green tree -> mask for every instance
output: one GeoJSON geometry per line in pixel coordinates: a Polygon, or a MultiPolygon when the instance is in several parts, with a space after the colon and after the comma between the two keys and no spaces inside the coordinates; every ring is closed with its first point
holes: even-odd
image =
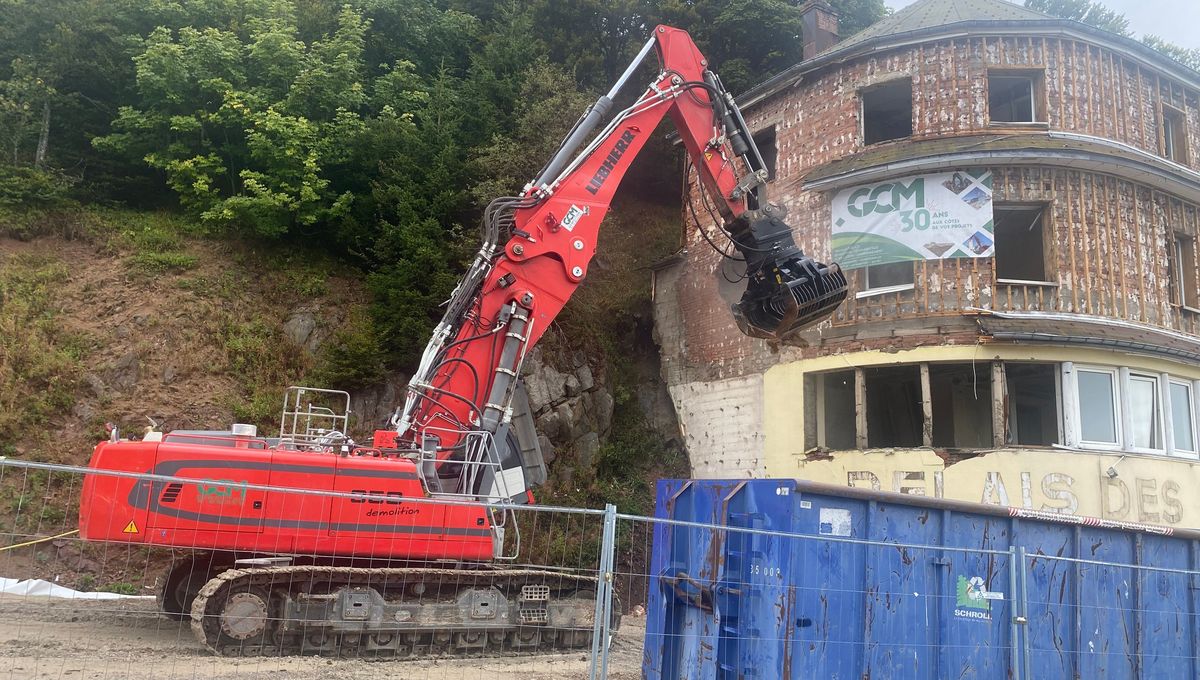
{"type": "Polygon", "coordinates": [[[839,33],[842,38],[848,37],[866,28],[877,21],[885,17],[890,12],[881,0],[830,0],[830,4],[838,15],[839,33]]]}
{"type": "Polygon", "coordinates": [[[1130,35],[1128,19],[1122,14],[1108,8],[1101,3],[1094,0],[1026,0],[1025,7],[1054,16],[1074,20],[1124,36],[1130,35]]]}
{"type": "Polygon", "coordinates": [[[184,206],[208,223],[266,236],[281,235],[293,227],[315,225],[344,212],[352,196],[334,191],[323,169],[323,139],[333,130],[345,131],[349,120],[358,119],[368,99],[362,55],[366,21],[351,8],[342,9],[335,32],[308,45],[298,40],[295,16],[288,3],[264,2],[240,19],[239,31],[212,27],[156,28],[146,39],[135,61],[139,106],[121,107],[112,134],[93,140],[98,149],[140,158],[162,172],[184,206]]]}
{"type": "MultiPolygon", "coordinates": [[[[1128,19],[1123,15],[1093,0],[1026,0],[1025,6],[1054,16],[1076,20],[1127,37],[1131,36],[1128,19]]],[[[1152,35],[1144,35],[1141,40],[1144,44],[1177,61],[1195,70],[1200,70],[1200,48],[1185,48],[1152,35]]]]}
{"type": "Polygon", "coordinates": [[[1200,71],[1200,48],[1185,48],[1169,42],[1152,35],[1147,35],[1142,38],[1143,43],[1177,61],[1195,70],[1200,71]]]}
{"type": "Polygon", "coordinates": [[[36,63],[17,58],[11,63],[11,76],[6,80],[0,81],[0,130],[4,131],[9,152],[8,159],[14,165],[20,165],[24,151],[32,164],[39,168],[44,167],[48,141],[51,103],[56,94],[55,89],[42,74],[36,63]]]}

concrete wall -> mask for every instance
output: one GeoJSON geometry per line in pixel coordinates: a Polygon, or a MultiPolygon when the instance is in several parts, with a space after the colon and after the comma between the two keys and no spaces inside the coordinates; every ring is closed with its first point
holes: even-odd
{"type": "Polygon", "coordinates": [[[699,478],[739,478],[764,476],[763,438],[763,382],[761,375],[712,381],[699,381],[668,386],[675,405],[692,467],[692,475],[699,478]]]}

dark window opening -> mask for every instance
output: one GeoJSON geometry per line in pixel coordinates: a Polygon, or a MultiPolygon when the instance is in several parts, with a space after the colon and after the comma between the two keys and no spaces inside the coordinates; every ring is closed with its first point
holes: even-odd
{"type": "Polygon", "coordinates": [[[989,118],[991,122],[1013,122],[1020,123],[1037,122],[1039,118],[1037,93],[1039,89],[1040,75],[1027,74],[1015,75],[989,74],[988,83],[989,118]]]}
{"type": "Polygon", "coordinates": [[[916,447],[922,445],[922,431],[923,423],[920,372],[918,365],[872,368],[864,369],[869,447],[916,447]]]}
{"type": "Polygon", "coordinates": [[[1023,445],[1048,446],[1058,443],[1058,401],[1057,384],[1059,367],[1055,364],[1005,363],[1008,400],[1008,439],[1010,444],[1023,445]]]}
{"type": "Polygon", "coordinates": [[[1182,112],[1165,106],[1162,110],[1163,144],[1163,155],[1168,159],[1181,164],[1187,164],[1187,151],[1185,118],[1182,112]]]}
{"type": "Polygon", "coordinates": [[[1017,207],[995,206],[993,215],[996,275],[998,280],[1024,282],[1048,282],[1047,276],[1044,220],[1046,212],[1045,206],[1017,207]]]}
{"type": "Polygon", "coordinates": [[[912,83],[910,78],[891,82],[863,91],[861,95],[862,101],[864,144],[868,145],[880,142],[908,137],[912,135],[913,127],[912,83]]]}
{"type": "Polygon", "coordinates": [[[992,410],[991,365],[985,362],[974,365],[970,364],[930,364],[930,394],[932,410],[932,444],[937,447],[960,448],[988,448],[993,445],[992,432],[992,410]]]}
{"type": "Polygon", "coordinates": [[[1174,246],[1171,259],[1170,268],[1171,301],[1176,304],[1196,308],[1200,305],[1200,285],[1198,287],[1195,250],[1195,239],[1189,235],[1176,234],[1174,240],[1174,246]]]}
{"type": "Polygon", "coordinates": [[[865,291],[914,284],[914,267],[912,262],[900,262],[896,263],[869,266],[862,269],[862,283],[860,290],[865,291]]]}
{"type": "Polygon", "coordinates": [[[837,372],[818,374],[816,382],[819,402],[817,406],[818,436],[818,445],[832,450],[847,450],[856,448],[855,388],[854,371],[841,371],[837,372]]]}
{"type": "Polygon", "coordinates": [[[753,140],[758,149],[768,173],[767,181],[773,181],[776,176],[776,171],[778,152],[776,137],[776,128],[773,126],[758,132],[753,135],[753,140]]]}

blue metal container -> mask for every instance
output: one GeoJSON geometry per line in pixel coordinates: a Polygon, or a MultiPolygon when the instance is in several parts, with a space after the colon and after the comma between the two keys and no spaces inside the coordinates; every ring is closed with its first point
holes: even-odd
{"type": "Polygon", "coordinates": [[[1099,521],[998,507],[784,480],[662,480],[659,485],[654,533],[643,672],[648,680],[755,678],[887,680],[931,679],[1197,678],[1200,643],[1200,534],[1099,521]]]}

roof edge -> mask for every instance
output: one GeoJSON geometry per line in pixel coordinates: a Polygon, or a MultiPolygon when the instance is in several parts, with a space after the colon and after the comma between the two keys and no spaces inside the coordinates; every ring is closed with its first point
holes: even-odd
{"type": "Polygon", "coordinates": [[[739,105],[745,109],[755,106],[807,74],[835,64],[840,64],[871,54],[904,47],[911,44],[931,42],[937,39],[964,37],[1010,36],[1020,37],[1062,35],[1091,41],[1129,53],[1141,64],[1171,73],[1194,89],[1200,90],[1200,72],[1189,67],[1135,39],[1119,35],[1072,20],[1064,19],[1041,20],[974,20],[957,22],[876,37],[840,49],[836,46],[831,50],[791,66],[739,95],[739,105]]]}

